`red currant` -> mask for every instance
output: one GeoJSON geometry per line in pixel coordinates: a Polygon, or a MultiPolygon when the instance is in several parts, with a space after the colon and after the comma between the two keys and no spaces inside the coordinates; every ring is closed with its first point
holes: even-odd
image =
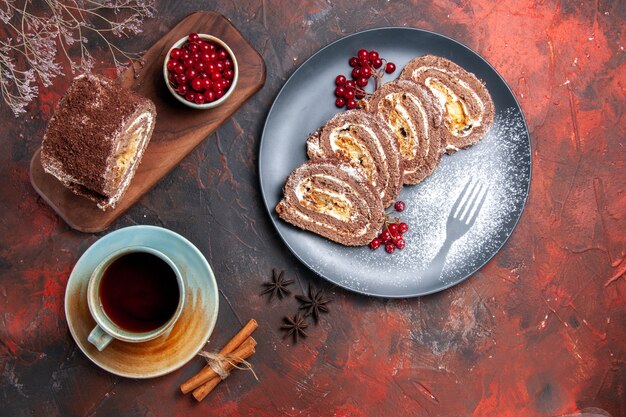
{"type": "Polygon", "coordinates": [[[188,36],[188,41],[191,42],[196,42],[200,39],[197,33],[190,33],[188,36]]]}
{"type": "Polygon", "coordinates": [[[170,58],[174,60],[178,60],[181,57],[182,53],[181,49],[177,48],[174,48],[170,53],[170,58]]]}
{"type": "Polygon", "coordinates": [[[361,77],[368,78],[372,75],[372,74],[371,70],[369,66],[365,67],[363,67],[360,69],[360,73],[361,77]]]}
{"type": "Polygon", "coordinates": [[[398,224],[396,223],[392,223],[388,225],[388,229],[390,233],[392,236],[397,234],[398,232],[398,224]]]}
{"type": "Polygon", "coordinates": [[[189,91],[185,96],[185,98],[187,101],[194,102],[195,100],[196,93],[189,91]]]}
{"type": "Polygon", "coordinates": [[[346,103],[345,99],[341,97],[340,97],[336,99],[335,104],[337,107],[342,108],[346,103]]]}
{"type": "Polygon", "coordinates": [[[220,72],[215,71],[210,74],[210,77],[212,81],[216,81],[222,78],[222,76],[220,72]]]}
{"type": "Polygon", "coordinates": [[[223,97],[225,93],[224,92],[223,90],[217,90],[219,91],[215,91],[215,95],[216,99],[219,99],[223,97]]]}
{"type": "Polygon", "coordinates": [[[195,43],[190,43],[188,44],[187,45],[187,49],[188,49],[190,53],[198,52],[200,49],[199,45],[195,43]]]}
{"type": "Polygon", "coordinates": [[[207,63],[201,60],[196,63],[195,68],[198,72],[202,72],[203,73],[206,69],[206,67],[207,63]]]}
{"type": "Polygon", "coordinates": [[[356,108],[357,104],[357,102],[353,99],[348,99],[346,103],[346,104],[347,109],[352,109],[356,108]]]}
{"type": "Polygon", "coordinates": [[[185,68],[182,63],[177,63],[175,69],[174,67],[174,72],[178,74],[182,74],[185,70],[185,68]]]}
{"type": "Polygon", "coordinates": [[[355,98],[358,99],[363,99],[365,96],[365,92],[363,90],[359,89],[359,90],[355,92],[355,98]]]}
{"type": "Polygon", "coordinates": [[[202,79],[198,78],[194,78],[191,82],[190,84],[192,88],[196,91],[203,91],[204,89],[204,82],[202,79]]]}
{"type": "Polygon", "coordinates": [[[399,212],[402,212],[405,208],[405,203],[402,201],[397,201],[394,205],[395,210],[399,212]]]}
{"type": "Polygon", "coordinates": [[[379,58],[372,61],[372,66],[376,69],[380,68],[383,65],[383,61],[379,58]]]}
{"type": "Polygon", "coordinates": [[[395,244],[391,242],[389,242],[385,244],[385,249],[387,253],[393,253],[395,250],[395,244]]]}
{"type": "Polygon", "coordinates": [[[370,242],[369,247],[373,250],[374,250],[380,247],[382,242],[377,238],[375,238],[370,242]]]}
{"type": "Polygon", "coordinates": [[[360,49],[357,54],[357,55],[359,59],[363,59],[367,60],[368,58],[369,53],[368,52],[366,49],[360,49]]]}
{"type": "Polygon", "coordinates": [[[387,229],[385,229],[380,233],[379,238],[383,243],[386,243],[390,241],[391,239],[391,235],[387,229]]]}
{"type": "Polygon", "coordinates": [[[228,55],[226,51],[222,49],[217,52],[217,58],[220,60],[224,60],[228,58],[228,55]]]}
{"type": "Polygon", "coordinates": [[[204,90],[209,90],[211,87],[211,82],[209,78],[205,78],[201,81],[203,81],[203,86],[204,90]]]}
{"type": "Polygon", "coordinates": [[[188,68],[185,72],[186,77],[190,79],[191,79],[195,78],[198,74],[198,72],[193,68],[188,68]]]}
{"type": "Polygon", "coordinates": [[[369,61],[366,59],[359,59],[359,66],[363,68],[364,67],[369,67],[369,61]]]}
{"type": "Polygon", "coordinates": [[[184,84],[182,84],[178,86],[177,91],[181,96],[185,96],[187,94],[188,90],[188,86],[184,84]]]}
{"type": "Polygon", "coordinates": [[[346,100],[350,100],[354,98],[355,97],[355,93],[353,89],[346,89],[343,95],[343,96],[346,100]]]}
{"type": "Polygon", "coordinates": [[[187,59],[191,57],[190,53],[186,49],[182,51],[182,54],[178,61],[181,61],[187,59]]]}
{"type": "Polygon", "coordinates": [[[368,78],[362,77],[357,80],[357,85],[360,87],[365,87],[368,83],[368,78]]]}
{"type": "Polygon", "coordinates": [[[349,65],[352,67],[357,67],[358,65],[358,58],[356,57],[351,57],[349,60],[349,65]]]}
{"type": "Polygon", "coordinates": [[[224,62],[224,65],[226,69],[230,69],[233,68],[233,64],[231,60],[230,59],[226,59],[224,62]]]}
{"type": "Polygon", "coordinates": [[[228,80],[232,80],[234,77],[234,71],[231,69],[227,69],[223,72],[222,77],[228,80]]]}
{"type": "Polygon", "coordinates": [[[186,84],[188,81],[188,79],[185,74],[177,74],[175,77],[178,85],[186,84]]]}
{"type": "Polygon", "coordinates": [[[213,91],[209,90],[207,90],[204,94],[205,98],[205,101],[210,103],[211,102],[215,101],[215,94],[213,91]]]}
{"type": "Polygon", "coordinates": [[[343,97],[346,92],[346,90],[343,86],[339,86],[335,88],[335,96],[338,97],[343,97]]]}
{"type": "Polygon", "coordinates": [[[184,68],[193,68],[195,65],[196,61],[192,58],[188,58],[183,61],[184,68]]]}
{"type": "Polygon", "coordinates": [[[368,58],[370,62],[374,62],[375,60],[379,59],[379,54],[377,51],[373,50],[369,52],[368,58]]]}
{"type": "Polygon", "coordinates": [[[225,69],[223,61],[218,61],[216,64],[216,69],[221,72],[225,69]]]}
{"type": "Polygon", "coordinates": [[[396,65],[392,62],[388,62],[385,67],[385,72],[389,74],[393,73],[396,69],[396,65]]]}
{"type": "Polygon", "coordinates": [[[167,64],[167,70],[171,72],[174,72],[177,65],[177,62],[173,60],[169,60],[167,64]]]}
{"type": "Polygon", "coordinates": [[[338,75],[335,80],[335,84],[338,86],[342,86],[345,85],[346,81],[347,81],[345,76],[343,75],[338,75]]]}
{"type": "Polygon", "coordinates": [[[345,84],[346,89],[354,89],[356,88],[356,84],[354,80],[348,80],[345,84]]]}
{"type": "Polygon", "coordinates": [[[208,43],[204,42],[200,42],[199,44],[201,53],[202,52],[208,52],[210,51],[210,47],[208,43]]]}
{"type": "Polygon", "coordinates": [[[402,222],[398,225],[398,229],[399,233],[403,234],[408,231],[409,228],[407,223],[403,222],[402,222]]]}
{"type": "Polygon", "coordinates": [[[395,246],[399,249],[403,249],[405,247],[406,243],[404,239],[403,238],[399,238],[394,242],[395,246]]]}
{"type": "Polygon", "coordinates": [[[205,98],[203,94],[196,94],[194,101],[195,103],[200,105],[205,103],[205,98]]]}
{"type": "Polygon", "coordinates": [[[353,69],[351,73],[353,79],[358,79],[360,76],[360,68],[357,67],[353,69]]]}

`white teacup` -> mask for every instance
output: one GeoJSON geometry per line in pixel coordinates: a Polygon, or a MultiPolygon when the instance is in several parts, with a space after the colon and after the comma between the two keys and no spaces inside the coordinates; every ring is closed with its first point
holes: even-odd
{"type": "MultiPolygon", "coordinates": [[[[144,246],[132,246],[117,251],[106,257],[94,270],[89,281],[87,293],[89,310],[97,324],[89,335],[88,340],[100,351],[106,348],[114,339],[134,343],[145,342],[163,336],[167,336],[180,316],[185,302],[185,286],[183,278],[179,270],[169,257],[157,250],[144,246]],[[146,330],[133,330],[122,327],[123,323],[118,323],[108,314],[103,304],[101,283],[107,272],[112,273],[121,263],[131,260],[127,256],[133,254],[145,254],[152,255],[158,259],[152,267],[167,265],[175,276],[178,289],[178,302],[175,309],[170,317],[157,327],[146,330]],[[109,269],[116,261],[119,261],[111,272],[109,269]]],[[[134,285],[135,291],[140,282],[128,283],[129,287],[134,285]]],[[[143,279],[144,285],[148,274],[144,274],[143,279]]],[[[149,256],[142,259],[153,259],[149,256]]],[[[124,293],[125,288],[119,288],[124,293]]],[[[173,307],[174,301],[169,307],[173,307]]],[[[122,287],[126,286],[123,282],[122,287]]]]}

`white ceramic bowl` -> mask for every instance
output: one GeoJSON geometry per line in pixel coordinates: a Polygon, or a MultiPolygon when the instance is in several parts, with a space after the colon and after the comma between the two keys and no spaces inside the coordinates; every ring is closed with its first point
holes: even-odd
{"type": "Polygon", "coordinates": [[[234,76],[228,89],[224,95],[219,99],[209,103],[198,104],[187,101],[184,97],[180,96],[177,91],[173,88],[168,79],[169,73],[167,67],[167,63],[170,59],[170,53],[175,48],[180,48],[188,40],[187,36],[177,41],[168,51],[164,60],[163,67],[163,71],[164,81],[171,94],[180,102],[189,107],[196,109],[209,109],[214,108],[220,105],[228,99],[235,89],[238,81],[238,64],[235,55],[227,44],[220,39],[214,36],[206,34],[198,34],[199,38],[211,41],[222,47],[229,55],[233,63],[234,76]]]}

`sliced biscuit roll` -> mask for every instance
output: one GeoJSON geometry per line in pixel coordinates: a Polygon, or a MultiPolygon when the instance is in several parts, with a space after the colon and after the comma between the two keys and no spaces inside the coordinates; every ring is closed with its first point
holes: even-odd
{"type": "Polygon", "coordinates": [[[90,74],[77,76],[68,90],[62,98],[45,132],[42,146],[41,161],[43,168],[76,194],[84,196],[95,202],[100,209],[114,208],[127,189],[141,160],[143,154],[150,140],[156,119],[156,109],[152,101],[122,87],[117,83],[107,78],[90,74]]]}
{"type": "Polygon", "coordinates": [[[444,150],[441,124],[442,114],[436,99],[429,90],[411,81],[401,80],[383,84],[372,96],[367,105],[368,110],[382,119],[388,126],[393,133],[398,142],[399,151],[402,161],[404,184],[417,184],[430,175],[439,164],[444,150]]]}
{"type": "Polygon", "coordinates": [[[311,159],[340,159],[363,171],[371,184],[379,193],[383,206],[387,207],[393,203],[399,194],[402,184],[402,175],[396,140],[393,139],[391,131],[375,117],[362,110],[353,110],[336,115],[317,132],[309,137],[307,141],[307,153],[311,159]]]}
{"type": "Polygon", "coordinates": [[[280,218],[302,229],[310,231],[347,246],[356,246],[367,245],[378,233],[384,221],[384,211],[380,197],[370,184],[363,173],[349,164],[333,159],[308,161],[290,174],[284,187],[284,196],[275,208],[280,218]]]}
{"type": "Polygon", "coordinates": [[[446,132],[446,149],[449,153],[473,145],[483,138],[492,124],[494,117],[494,104],[485,85],[473,74],[465,70],[456,64],[444,58],[430,55],[416,58],[409,62],[401,73],[400,78],[410,80],[426,86],[437,97],[444,114],[444,124],[446,132]]]}

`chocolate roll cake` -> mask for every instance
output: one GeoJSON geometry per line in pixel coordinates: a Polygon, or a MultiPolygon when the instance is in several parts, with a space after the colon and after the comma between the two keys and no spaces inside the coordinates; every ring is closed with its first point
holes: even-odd
{"type": "Polygon", "coordinates": [[[128,187],[151,136],[155,124],[156,110],[154,105],[151,101],[123,88],[107,78],[86,74],[77,77],[61,100],[44,134],[41,156],[41,161],[45,171],[53,175],[76,194],[84,196],[94,201],[103,210],[115,206],[128,187]]]}
{"type": "Polygon", "coordinates": [[[444,58],[430,55],[416,58],[409,62],[401,73],[400,78],[412,80],[420,84],[427,86],[438,99],[444,114],[444,122],[446,138],[446,149],[449,153],[473,145],[484,137],[493,122],[495,109],[493,102],[485,85],[473,74],[465,70],[456,64],[444,58]]]}
{"type": "Polygon", "coordinates": [[[384,209],[379,195],[362,172],[349,164],[335,159],[308,161],[290,174],[284,187],[284,197],[276,207],[276,211],[282,219],[298,227],[318,234],[336,242],[348,246],[357,246],[366,245],[377,235],[383,224],[384,218],[384,209]]]}
{"type": "Polygon", "coordinates": [[[399,151],[402,161],[404,184],[417,184],[431,174],[438,165],[444,151],[442,129],[438,127],[442,124],[442,112],[436,99],[428,89],[411,81],[401,80],[383,84],[372,96],[366,106],[368,110],[382,119],[389,127],[397,139],[399,151]]]}
{"type": "Polygon", "coordinates": [[[335,116],[317,132],[309,137],[307,141],[307,153],[311,159],[328,159],[335,158],[345,161],[362,170],[372,185],[378,192],[381,198],[383,206],[387,207],[394,202],[399,194],[402,184],[402,175],[397,145],[390,130],[373,116],[362,110],[352,110],[335,116]]]}

